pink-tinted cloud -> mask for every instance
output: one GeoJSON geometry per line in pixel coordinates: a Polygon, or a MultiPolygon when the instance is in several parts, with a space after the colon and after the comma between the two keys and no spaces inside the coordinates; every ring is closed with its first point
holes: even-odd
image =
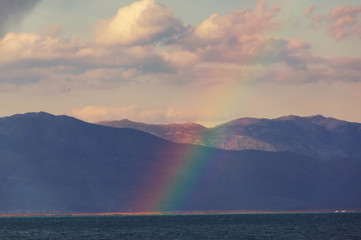
{"type": "Polygon", "coordinates": [[[318,24],[322,23],[323,21],[327,20],[327,15],[321,14],[315,14],[316,10],[318,9],[315,5],[311,4],[307,6],[306,6],[303,12],[302,16],[306,18],[308,18],[309,22],[309,26],[313,28],[318,24]]]}
{"type": "Polygon", "coordinates": [[[332,67],[337,68],[349,69],[360,70],[361,72],[361,58],[347,57],[349,58],[343,57],[341,58],[339,58],[331,59],[329,62],[332,67]]]}
{"type": "Polygon", "coordinates": [[[298,39],[288,39],[288,42],[287,47],[290,51],[294,51],[296,52],[300,50],[306,50],[311,48],[311,45],[308,43],[302,40],[298,39]]]}
{"type": "Polygon", "coordinates": [[[236,10],[225,16],[221,16],[214,14],[209,18],[193,29],[192,33],[182,40],[180,44],[181,47],[195,53],[199,58],[199,62],[218,62],[244,65],[263,64],[267,65],[279,62],[287,62],[290,64],[299,64],[294,61],[293,55],[310,48],[310,45],[301,40],[267,36],[266,32],[278,29],[280,25],[274,18],[280,10],[280,6],[275,6],[268,9],[267,1],[263,0],[257,2],[257,6],[255,10],[250,9],[244,10],[236,10]]]}
{"type": "MultiPolygon", "coordinates": [[[[223,16],[214,14],[197,26],[184,27],[183,23],[172,15],[172,10],[153,0],[141,0],[119,9],[117,15],[110,19],[102,21],[95,29],[94,39],[88,41],[77,38],[71,39],[62,39],[55,37],[60,25],[50,25],[49,33],[44,35],[24,33],[7,33],[0,41],[0,70],[5,73],[0,76],[0,82],[22,84],[48,81],[61,89],[66,85],[71,86],[65,89],[80,88],[111,88],[117,84],[130,82],[163,83],[179,85],[202,82],[204,86],[208,84],[226,84],[241,81],[246,78],[250,81],[308,82],[322,80],[356,81],[358,59],[335,60],[312,56],[311,45],[301,39],[278,37],[267,33],[281,27],[275,18],[280,10],[279,6],[268,7],[265,0],[258,1],[255,9],[237,10],[223,16]],[[259,72],[250,80],[248,71],[257,68],[259,72]],[[338,74],[331,69],[338,69],[338,74]]],[[[358,25],[352,18],[357,16],[359,9],[354,7],[335,9],[328,17],[338,19],[340,26],[358,25]]],[[[315,7],[311,5],[305,11],[305,15],[314,18],[315,7]]]]}
{"type": "Polygon", "coordinates": [[[95,45],[91,42],[76,38],[69,40],[56,38],[56,37],[25,33],[9,33],[0,40],[0,69],[4,69],[5,74],[0,75],[0,81],[6,82],[21,83],[41,81],[46,78],[50,80],[57,76],[69,79],[79,79],[80,76],[90,72],[99,77],[99,82],[108,80],[113,75],[108,72],[127,72],[117,76],[117,81],[128,80],[132,77],[136,77],[140,73],[163,71],[170,71],[171,68],[164,58],[157,53],[154,46],[132,46],[112,48],[104,46],[95,45]],[[107,69],[108,73],[103,76],[94,73],[103,71],[107,69]],[[130,68],[134,70],[132,74],[128,71],[130,68]]]}
{"type": "Polygon", "coordinates": [[[242,38],[248,36],[252,36],[263,33],[265,31],[278,28],[279,24],[275,21],[273,19],[280,9],[280,6],[276,6],[271,9],[268,9],[267,4],[265,0],[259,0],[257,6],[257,8],[255,12],[250,9],[246,10],[237,10],[225,16],[221,16],[214,14],[208,19],[204,21],[195,29],[193,41],[197,41],[198,45],[204,46],[218,44],[221,42],[227,42],[230,44],[236,44],[242,38]]]}
{"type": "Polygon", "coordinates": [[[340,40],[348,36],[356,36],[361,37],[361,6],[351,6],[348,5],[335,8],[330,12],[329,17],[332,22],[328,29],[330,34],[338,40],[340,40]]]}
{"type": "Polygon", "coordinates": [[[325,22],[328,24],[328,31],[331,36],[338,40],[341,40],[347,37],[352,36],[356,36],[361,37],[361,5],[357,6],[353,6],[347,5],[336,7],[331,10],[329,14],[314,14],[315,8],[312,4],[305,9],[303,16],[308,17],[310,22],[310,26],[314,27],[316,23],[317,24],[325,22]]]}
{"type": "Polygon", "coordinates": [[[193,68],[196,64],[200,62],[200,57],[194,53],[190,51],[179,50],[181,51],[171,52],[161,52],[161,55],[165,61],[167,61],[170,65],[176,69],[193,68]]]}
{"type": "Polygon", "coordinates": [[[308,17],[312,15],[313,15],[314,12],[316,8],[315,5],[311,4],[309,5],[305,8],[302,16],[308,17]]]}
{"type": "Polygon", "coordinates": [[[337,7],[331,10],[330,16],[333,18],[338,18],[346,16],[353,16],[360,13],[361,11],[361,6],[354,6],[347,5],[343,6],[337,7]]]}
{"type": "MultiPolygon", "coordinates": [[[[288,40],[269,37],[261,34],[265,31],[277,28],[278,24],[272,19],[279,10],[278,6],[268,9],[266,1],[258,1],[257,10],[239,10],[225,16],[214,15],[196,27],[188,27],[187,32],[180,20],[172,16],[172,10],[153,0],[142,0],[125,7],[120,8],[116,16],[111,19],[103,21],[95,30],[95,42],[78,39],[66,40],[57,38],[53,36],[59,28],[58,24],[51,26],[52,33],[47,36],[24,33],[10,33],[0,40],[0,53],[5,57],[0,60],[0,66],[10,66],[24,73],[23,76],[32,75],[32,70],[27,69],[37,67],[41,73],[45,73],[55,69],[66,69],[73,68],[75,74],[66,77],[67,72],[58,72],[59,76],[69,79],[79,79],[90,72],[104,80],[114,74],[106,74],[102,77],[95,74],[98,69],[118,69],[110,72],[121,72],[118,81],[127,80],[146,74],[171,73],[180,75],[171,77],[180,81],[189,81],[181,77],[196,76],[199,71],[194,68],[198,65],[208,61],[225,62],[241,64],[258,64],[259,60],[265,62],[273,62],[272,58],[279,59],[287,57],[290,45],[294,52],[297,49],[293,43],[288,44],[288,40]],[[173,38],[172,46],[159,51],[156,44],[163,43],[173,38]],[[183,34],[184,39],[173,39],[183,34]],[[217,35],[212,29],[212,25],[216,29],[217,35]]],[[[46,74],[42,74],[40,80],[46,78],[46,74]]],[[[227,70],[224,74],[229,76],[227,70]]]]}
{"type": "Polygon", "coordinates": [[[0,52],[1,56],[0,63],[8,63],[25,60],[42,61],[42,60],[46,61],[54,59],[61,58],[72,57],[77,54],[78,49],[82,49],[86,47],[86,42],[79,39],[65,40],[60,39],[47,36],[43,36],[35,34],[21,33],[7,33],[0,41],[0,52]]]}
{"type": "Polygon", "coordinates": [[[331,59],[319,57],[307,56],[309,57],[300,57],[299,61],[303,62],[306,67],[298,69],[291,68],[284,64],[279,64],[271,68],[263,68],[258,74],[256,78],[260,81],[271,81],[285,83],[291,83],[300,84],[318,82],[320,81],[329,83],[340,82],[360,82],[361,70],[361,58],[335,58],[331,59]]]}
{"type": "Polygon", "coordinates": [[[52,25],[45,26],[42,30],[43,35],[48,36],[54,37],[58,36],[61,32],[63,28],[62,25],[58,24],[50,24],[52,25]]]}

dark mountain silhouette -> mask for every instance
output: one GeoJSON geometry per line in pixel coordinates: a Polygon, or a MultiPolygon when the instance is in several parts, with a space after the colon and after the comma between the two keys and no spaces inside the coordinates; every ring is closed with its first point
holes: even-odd
{"type": "Polygon", "coordinates": [[[178,124],[172,128],[173,124],[163,125],[154,125],[137,123],[126,120],[101,122],[97,124],[105,125],[103,126],[130,128],[141,130],[174,142],[190,143],[230,150],[253,150],[276,151],[287,151],[323,159],[335,159],[351,157],[361,157],[361,124],[348,122],[316,115],[318,116],[304,117],[290,116],[273,119],[242,118],[211,128],[205,128],[199,125],[185,124],[178,124]]]}
{"type": "Polygon", "coordinates": [[[160,180],[169,173],[169,165],[188,160],[194,164],[186,172],[196,171],[193,175],[180,175],[179,179],[187,178],[188,190],[175,185],[173,190],[179,193],[185,192],[183,200],[176,205],[165,203],[161,210],[183,211],[190,210],[291,210],[314,209],[342,209],[361,208],[361,193],[359,189],[361,181],[361,159],[348,159],[324,161],[287,152],[241,151],[229,151],[193,145],[173,143],[143,132],[132,129],[118,129],[91,124],[66,116],[55,116],[45,113],[30,113],[22,115],[0,118],[0,213],[108,212],[131,211],[150,211],[154,210],[141,204],[160,194],[164,190],[148,187],[160,180]],[[185,153],[197,153],[186,157],[185,153]]]}

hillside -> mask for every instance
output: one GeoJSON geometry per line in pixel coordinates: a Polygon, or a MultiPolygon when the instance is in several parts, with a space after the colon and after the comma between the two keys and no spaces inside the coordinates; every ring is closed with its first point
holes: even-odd
{"type": "Polygon", "coordinates": [[[172,124],[156,125],[137,123],[129,121],[117,121],[101,122],[97,124],[113,127],[122,128],[131,128],[141,130],[174,142],[191,143],[229,150],[252,150],[275,151],[288,151],[317,158],[326,159],[335,159],[351,157],[361,157],[361,124],[357,123],[353,123],[317,115],[317,116],[306,117],[290,116],[273,119],[240,118],[212,128],[206,128],[199,125],[191,124],[177,124],[178,130],[171,129],[172,124]]]}
{"type": "Polygon", "coordinates": [[[229,151],[193,145],[172,143],[144,132],[131,129],[118,129],[91,124],[66,116],[55,116],[45,113],[31,113],[0,118],[0,213],[118,212],[162,211],[223,210],[279,210],[324,209],[348,209],[361,208],[361,194],[359,187],[361,180],[361,161],[357,159],[348,159],[324,161],[287,152],[241,151],[229,151]]]}
{"type": "Polygon", "coordinates": [[[199,144],[199,145],[203,144],[202,140],[202,136],[204,132],[208,129],[201,125],[193,123],[177,124],[178,123],[164,124],[147,124],[143,123],[133,122],[127,119],[125,119],[118,121],[108,121],[98,122],[97,124],[110,127],[121,128],[131,128],[150,133],[151,134],[168,140],[173,142],[182,143],[199,144]]]}

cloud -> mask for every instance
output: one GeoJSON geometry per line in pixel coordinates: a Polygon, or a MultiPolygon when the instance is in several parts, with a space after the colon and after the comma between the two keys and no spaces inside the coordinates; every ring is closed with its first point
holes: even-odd
{"type": "Polygon", "coordinates": [[[235,62],[242,64],[251,64],[261,59],[266,62],[276,55],[288,55],[282,51],[287,48],[288,40],[266,37],[260,33],[277,27],[279,25],[271,20],[279,10],[278,6],[268,9],[265,1],[258,1],[257,11],[247,10],[239,10],[225,16],[214,15],[196,27],[189,27],[186,35],[184,32],[185,28],[179,20],[173,17],[170,9],[152,0],[142,0],[121,8],[113,19],[105,20],[96,29],[97,37],[94,42],[88,42],[76,38],[69,40],[60,39],[55,37],[56,33],[61,30],[61,26],[56,24],[48,26],[46,36],[24,33],[10,33],[0,40],[0,53],[5,57],[0,60],[0,64],[22,67],[51,67],[68,66],[77,67],[83,72],[91,68],[117,68],[137,70],[137,74],[125,74],[126,78],[140,74],[159,73],[175,73],[194,68],[198,63],[213,61],[221,61],[235,62]],[[157,51],[157,44],[183,34],[185,39],[174,40],[171,48],[166,48],[162,51],[157,51]],[[217,35],[212,32],[212,26],[217,29],[217,35]],[[197,47],[194,51],[193,46],[197,47]]]}
{"type": "Polygon", "coordinates": [[[40,1],[41,0],[25,0],[27,1],[21,0],[1,0],[0,3],[0,36],[5,33],[5,32],[11,25],[19,23],[24,17],[27,13],[31,11],[40,1]]]}
{"type": "Polygon", "coordinates": [[[344,57],[340,58],[331,59],[328,63],[332,66],[330,67],[347,69],[360,70],[361,72],[361,58],[348,57],[344,57]]]}
{"type": "Polygon", "coordinates": [[[334,38],[339,41],[351,36],[356,36],[361,37],[361,5],[355,6],[346,5],[333,8],[328,14],[314,14],[315,10],[316,9],[314,5],[309,5],[305,10],[303,16],[309,18],[309,25],[314,28],[316,24],[327,23],[328,27],[328,31],[330,35],[334,38]]]}
{"type": "Polygon", "coordinates": [[[302,16],[307,17],[311,16],[311,14],[312,16],[316,8],[315,5],[311,4],[305,7],[305,8],[302,16]]]}
{"type": "MultiPolygon", "coordinates": [[[[104,46],[99,46],[78,38],[68,39],[62,39],[50,36],[44,36],[36,34],[22,33],[7,33],[0,41],[0,69],[4,69],[5,74],[0,75],[0,81],[5,82],[12,82],[18,84],[24,84],[28,82],[35,82],[48,78],[49,80],[59,76],[69,79],[78,80],[83,78],[82,76],[92,73],[98,78],[98,82],[108,82],[109,80],[121,82],[122,80],[128,81],[142,74],[173,71],[169,63],[155,51],[155,46],[132,46],[112,48],[104,46]],[[122,73],[116,76],[111,72],[119,72],[122,73]],[[103,76],[95,73],[104,72],[103,76]]],[[[91,79],[95,78],[87,76],[91,79]]]]}
{"type": "Polygon", "coordinates": [[[191,68],[195,66],[200,60],[199,56],[198,56],[194,53],[190,51],[187,51],[182,50],[171,53],[167,52],[161,52],[161,54],[160,54],[164,60],[170,64],[173,68],[178,69],[187,68],[191,68]]]}
{"type": "Polygon", "coordinates": [[[316,23],[319,23],[323,21],[326,17],[324,15],[320,14],[316,15],[314,14],[317,9],[317,7],[315,5],[311,4],[305,7],[303,12],[302,17],[307,18],[308,18],[309,23],[308,24],[310,27],[314,28],[316,23]]]}
{"type": "Polygon", "coordinates": [[[164,41],[176,37],[176,35],[183,31],[185,28],[179,19],[175,18],[172,14],[172,10],[159,3],[154,0],[141,0],[119,9],[116,16],[110,19],[99,21],[95,30],[94,37],[96,42],[100,44],[111,45],[139,45],[148,44],[160,40],[164,41]]]}
{"type": "Polygon", "coordinates": [[[26,60],[39,61],[48,61],[53,59],[66,58],[76,55],[78,50],[86,47],[86,42],[79,39],[75,38],[71,40],[64,40],[56,38],[46,36],[42,36],[37,34],[19,33],[7,33],[0,41],[0,52],[2,56],[0,63],[9,63],[13,62],[26,60]]]}
{"type": "Polygon", "coordinates": [[[347,5],[338,7],[332,9],[329,15],[331,22],[330,26],[329,26],[328,30],[331,36],[332,36],[338,40],[340,40],[348,36],[356,36],[361,37],[361,5],[357,6],[352,6],[347,5]]]}
{"type": "Polygon", "coordinates": [[[213,120],[217,117],[220,117],[217,114],[211,111],[196,111],[184,108],[172,107],[162,107],[142,106],[139,104],[131,104],[126,106],[120,107],[90,106],[86,106],[82,108],[72,110],[70,115],[88,122],[95,122],[109,120],[114,120],[129,119],[135,121],[153,123],[187,122],[192,121],[201,121],[213,120]]]}
{"type": "MultiPolygon", "coordinates": [[[[87,41],[79,38],[63,39],[56,37],[62,26],[52,23],[44,31],[44,35],[25,33],[9,33],[0,39],[0,70],[4,73],[0,77],[0,82],[21,85],[38,83],[43,86],[47,83],[59,87],[59,91],[74,89],[109,88],[130,82],[179,85],[192,84],[206,86],[242,82],[246,77],[250,82],[271,81],[294,83],[317,81],[323,79],[335,81],[356,81],[357,69],[351,66],[357,65],[358,60],[337,60],[316,58],[311,55],[311,46],[307,42],[294,38],[285,38],[269,35],[268,31],[277,30],[280,26],[276,19],[280,6],[268,7],[266,0],[259,0],[255,9],[237,10],[223,16],[214,14],[196,26],[185,26],[181,21],[173,16],[172,10],[153,0],[141,0],[121,8],[113,18],[101,21],[94,30],[94,39],[87,41]],[[258,69],[259,73],[250,76],[250,69],[258,69]],[[332,72],[332,68],[338,69],[339,73],[332,72]],[[284,72],[279,70],[284,67],[284,72]]],[[[358,9],[352,8],[334,10],[330,16],[337,18],[347,15],[354,16],[358,15],[358,9]]],[[[311,5],[305,10],[305,15],[314,17],[315,6],[311,5]]]]}
{"type": "Polygon", "coordinates": [[[48,36],[55,37],[60,34],[60,31],[61,33],[63,27],[61,26],[63,25],[57,24],[52,24],[47,26],[46,26],[42,29],[43,35],[48,36]]]}
{"type": "Polygon", "coordinates": [[[288,39],[287,48],[292,51],[296,51],[296,52],[300,50],[306,50],[311,48],[311,45],[308,43],[302,40],[298,39],[294,39],[290,38],[292,39],[288,39]]]}
{"type": "Polygon", "coordinates": [[[269,8],[266,1],[262,0],[257,2],[257,6],[255,10],[250,9],[234,11],[227,15],[221,16],[214,14],[193,29],[192,33],[188,37],[181,40],[180,47],[196,54],[198,63],[223,63],[236,64],[241,66],[256,65],[272,65],[280,62],[284,62],[295,68],[303,67],[295,56],[303,53],[311,48],[310,44],[298,39],[291,39],[269,36],[265,32],[278,29],[280,25],[275,19],[276,15],[281,10],[280,6],[275,6],[269,8]]]}
{"type": "Polygon", "coordinates": [[[242,38],[246,36],[252,36],[264,32],[264,31],[278,28],[278,23],[272,20],[273,18],[280,9],[278,5],[269,10],[268,11],[266,1],[258,1],[257,9],[254,13],[251,9],[245,10],[237,10],[225,16],[221,16],[214,14],[208,19],[202,22],[194,31],[194,39],[200,46],[204,46],[218,44],[221,42],[227,42],[230,44],[235,44],[242,38]]]}
{"type": "Polygon", "coordinates": [[[292,68],[283,63],[279,63],[271,68],[267,68],[259,69],[253,78],[258,80],[256,81],[262,81],[295,84],[301,84],[319,82],[333,83],[338,82],[361,82],[360,75],[361,77],[361,58],[334,58],[332,59],[319,57],[303,56],[298,60],[303,63],[306,67],[297,69],[292,68]]]}

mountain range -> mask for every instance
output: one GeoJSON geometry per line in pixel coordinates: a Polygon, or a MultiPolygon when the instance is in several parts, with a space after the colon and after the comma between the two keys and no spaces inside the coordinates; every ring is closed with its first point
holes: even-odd
{"type": "MultiPolygon", "coordinates": [[[[55,116],[44,112],[22,114],[0,118],[0,213],[70,213],[170,211],[273,210],[347,209],[361,209],[361,192],[359,188],[361,181],[361,160],[360,155],[352,157],[325,160],[286,151],[228,150],[182,143],[175,143],[139,130],[127,128],[114,128],[84,122],[68,116],[55,116]]],[[[292,117],[299,120],[277,119],[277,124],[270,120],[237,120],[222,126],[245,126],[242,131],[255,123],[267,126],[272,123],[276,126],[282,122],[292,121],[286,126],[294,126],[294,121],[319,122],[314,132],[322,132],[324,128],[337,129],[338,132],[356,130],[359,125],[343,122],[327,120],[322,123],[315,117],[307,119],[292,117]]],[[[208,131],[204,127],[188,123],[186,129],[202,129],[208,131]]],[[[277,131],[264,128],[258,131],[265,133],[277,131]]],[[[180,129],[186,125],[173,125],[180,129]]],[[[290,127],[290,135],[293,136],[298,129],[294,133],[290,127]]],[[[276,139],[275,134],[269,137],[276,139]]],[[[214,129],[220,129],[224,132],[220,126],[214,129]]],[[[285,141],[281,138],[278,143],[285,141]]]]}
{"type": "Polygon", "coordinates": [[[174,142],[195,144],[229,150],[252,150],[275,151],[287,151],[322,159],[335,159],[361,156],[361,124],[343,121],[332,118],[327,118],[319,115],[309,117],[289,116],[273,119],[241,118],[222,124],[212,128],[207,128],[198,124],[193,123],[179,124],[148,124],[133,122],[126,119],[118,121],[107,121],[99,122],[98,124],[111,127],[122,128],[132,128],[147,132],[157,136],[174,142]]]}

